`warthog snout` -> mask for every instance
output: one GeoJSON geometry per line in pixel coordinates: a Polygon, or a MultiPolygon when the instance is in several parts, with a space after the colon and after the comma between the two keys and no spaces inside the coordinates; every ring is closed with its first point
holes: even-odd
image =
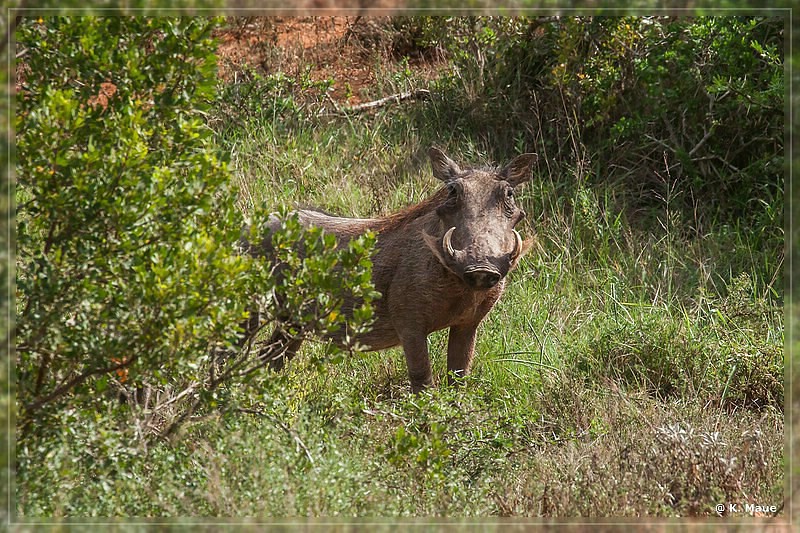
{"type": "Polygon", "coordinates": [[[444,235],[442,239],[442,248],[445,253],[443,264],[456,273],[461,272],[461,277],[467,285],[475,289],[488,289],[494,287],[509,271],[511,267],[523,251],[523,241],[519,233],[515,230],[511,230],[514,237],[513,249],[508,253],[497,257],[491,258],[492,239],[485,237],[475,241],[466,249],[456,250],[453,245],[453,234],[457,228],[451,227],[444,235]]]}
{"type": "Polygon", "coordinates": [[[472,287],[478,289],[488,289],[495,286],[499,282],[502,277],[501,273],[492,267],[482,267],[470,267],[465,270],[463,279],[472,287]]]}

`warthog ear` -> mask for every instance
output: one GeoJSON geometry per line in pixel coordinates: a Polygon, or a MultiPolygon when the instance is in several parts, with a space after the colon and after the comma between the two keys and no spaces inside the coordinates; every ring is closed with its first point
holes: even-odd
{"type": "Polygon", "coordinates": [[[441,181],[448,182],[456,178],[461,172],[460,167],[439,149],[435,147],[432,147],[428,150],[434,176],[441,181]]]}
{"type": "Polygon", "coordinates": [[[531,179],[531,170],[533,165],[538,159],[538,155],[534,153],[527,153],[519,155],[515,158],[499,172],[499,176],[514,187],[531,179]]]}

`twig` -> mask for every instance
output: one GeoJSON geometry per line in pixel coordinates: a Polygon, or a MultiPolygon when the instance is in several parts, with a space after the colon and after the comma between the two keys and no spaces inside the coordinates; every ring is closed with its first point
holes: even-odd
{"type": "MultiPolygon", "coordinates": [[[[559,371],[559,369],[551,365],[538,361],[514,358],[500,358],[496,359],[491,359],[490,362],[511,362],[540,367],[548,369],[557,372],[559,371]]],[[[518,355],[533,354],[536,352],[511,352],[500,355],[518,355]]]]}
{"type": "Polygon", "coordinates": [[[197,382],[193,382],[190,386],[185,389],[180,393],[166,401],[155,406],[154,405],[153,412],[158,411],[178,401],[187,395],[195,391],[201,384],[197,382]]]}
{"type": "Polygon", "coordinates": [[[93,376],[110,373],[127,367],[137,359],[138,355],[134,355],[118,364],[101,368],[87,370],[80,374],[74,376],[60,385],[48,394],[30,402],[24,406],[25,416],[29,416],[44,405],[66,394],[69,390],[85,381],[89,378],[93,376]]]}
{"type": "Polygon", "coordinates": [[[281,420],[277,417],[257,409],[237,408],[236,411],[265,417],[270,420],[280,427],[282,430],[294,440],[297,446],[303,450],[311,466],[313,467],[315,463],[309,449],[308,448],[296,433],[281,420]]]}
{"type": "Polygon", "coordinates": [[[382,414],[393,418],[399,420],[406,422],[405,418],[395,413],[389,411],[377,409],[371,409],[365,408],[361,410],[365,414],[371,416],[376,416],[382,414]]]}
{"type": "Polygon", "coordinates": [[[373,110],[391,103],[398,103],[405,100],[412,99],[426,99],[430,97],[430,91],[426,89],[415,89],[417,90],[400,93],[392,95],[373,101],[346,107],[340,107],[333,102],[338,112],[347,114],[356,113],[373,110]]]}
{"type": "Polygon", "coordinates": [[[355,17],[355,19],[349,24],[344,36],[343,40],[345,44],[348,44],[350,37],[354,35],[353,28],[360,22],[363,17],[360,15],[355,17]]]}
{"type": "Polygon", "coordinates": [[[712,124],[711,128],[707,131],[706,131],[704,136],[690,151],[688,155],[691,159],[697,151],[701,148],[712,134],[714,132],[715,126],[712,124]]]}
{"type": "Polygon", "coordinates": [[[325,97],[332,103],[337,113],[342,113],[342,110],[336,101],[331,97],[330,93],[326,91],[325,93],[325,97]]]}

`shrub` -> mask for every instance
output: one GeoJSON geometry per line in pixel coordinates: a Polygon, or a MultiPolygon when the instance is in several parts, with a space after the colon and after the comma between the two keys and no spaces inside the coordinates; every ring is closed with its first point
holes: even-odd
{"type": "Polygon", "coordinates": [[[414,17],[397,19],[395,25],[399,41],[419,54],[435,48],[450,57],[453,68],[437,88],[446,103],[425,119],[441,120],[443,132],[458,124],[460,130],[485,132],[487,147],[499,161],[512,152],[531,148],[546,157],[558,187],[611,184],[626,194],[628,209],[657,205],[663,192],[657,170],[663,169],[665,156],[689,219],[706,231],[716,223],[741,220],[761,226],[781,225],[783,192],[784,70],[784,20],[777,17],[724,17],[661,17],[414,17]],[[562,174],[576,174],[578,182],[571,185],[562,174]]]}
{"type": "MultiPolygon", "coordinates": [[[[264,364],[241,349],[241,324],[257,304],[266,310],[266,320],[276,317],[272,295],[276,285],[269,263],[240,254],[236,245],[243,223],[224,157],[213,144],[213,134],[201,119],[215,98],[214,19],[156,19],[109,17],[24,20],[20,26],[18,43],[23,60],[16,122],[18,148],[17,229],[18,240],[17,285],[18,400],[20,437],[50,431],[46,417],[66,407],[95,411],[120,391],[152,413],[160,406],[166,419],[149,421],[155,430],[167,431],[202,407],[221,407],[224,383],[249,377],[264,364]],[[224,350],[233,350],[236,356],[218,357],[224,350]]],[[[356,319],[369,320],[370,238],[362,239],[338,250],[329,236],[304,231],[296,224],[276,234],[286,252],[279,259],[289,260],[295,241],[314,253],[294,260],[298,275],[283,282],[282,292],[294,295],[282,313],[295,317],[299,335],[339,327],[343,320],[335,298],[316,309],[327,314],[297,313],[319,298],[320,283],[334,295],[340,287],[357,291],[364,304],[356,319]],[[353,276],[340,276],[343,265],[353,276]]],[[[266,216],[258,210],[255,220],[266,216]]]]}
{"type": "Polygon", "coordinates": [[[65,404],[69,396],[103,393],[112,382],[140,384],[148,380],[164,381],[169,375],[196,375],[209,342],[233,342],[235,331],[229,326],[245,316],[247,262],[232,249],[240,224],[224,161],[210,142],[210,133],[200,118],[214,94],[213,19],[151,19],[112,17],[27,19],[19,27],[18,43],[24,58],[16,121],[18,155],[17,224],[18,248],[18,403],[23,436],[42,408],[65,404]]]}
{"type": "MultiPolygon", "coordinates": [[[[584,140],[600,157],[604,165],[612,164],[629,169],[658,165],[665,153],[681,191],[686,191],[686,207],[699,209],[711,221],[718,216],[721,220],[749,219],[759,199],[773,206],[782,203],[783,177],[784,80],[783,65],[783,21],[778,18],[746,17],[702,17],[686,20],[656,17],[596,18],[589,21],[574,19],[566,25],[566,35],[560,48],[564,85],[580,105],[580,112],[585,123],[584,140]]],[[[657,176],[632,172],[626,180],[637,180],[658,193],[657,176]]]]}

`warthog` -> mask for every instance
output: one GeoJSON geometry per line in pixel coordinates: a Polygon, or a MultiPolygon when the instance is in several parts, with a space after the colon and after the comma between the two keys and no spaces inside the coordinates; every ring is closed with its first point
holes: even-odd
{"type": "MultiPolygon", "coordinates": [[[[318,226],[333,234],[341,244],[371,229],[377,234],[376,250],[373,255],[372,282],[381,296],[373,305],[375,319],[370,329],[356,340],[371,351],[402,345],[407,363],[412,391],[417,392],[433,383],[427,340],[429,333],[450,327],[447,354],[448,380],[467,375],[474,353],[477,327],[504,291],[506,277],[530,246],[514,228],[526,215],[514,202],[514,188],[529,180],[536,154],[521,154],[502,169],[463,169],[436,147],[429,151],[434,176],[446,184],[437,193],[420,203],[383,218],[360,219],[336,217],[313,210],[296,211],[303,226],[318,226]]],[[[271,365],[277,370],[296,353],[301,341],[295,339],[271,365]]],[[[268,238],[259,247],[248,247],[252,254],[269,254],[268,238]]],[[[279,226],[279,220],[269,222],[273,230],[279,226]]],[[[345,302],[342,309],[353,308],[353,302],[345,302]]]]}

